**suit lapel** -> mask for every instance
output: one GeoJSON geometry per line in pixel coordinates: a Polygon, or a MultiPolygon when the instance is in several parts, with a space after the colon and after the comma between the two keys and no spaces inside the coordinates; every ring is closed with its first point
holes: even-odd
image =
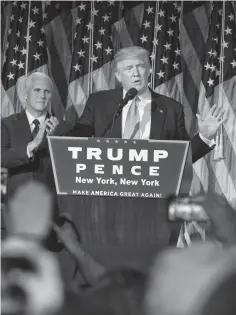
{"type": "MultiPolygon", "coordinates": [[[[122,112],[121,114],[114,122],[112,131],[111,138],[122,138],[122,112]]],[[[109,104],[110,107],[113,103],[112,112],[110,119],[112,119],[113,115],[114,115],[118,105],[121,100],[122,100],[123,96],[123,90],[121,89],[117,89],[116,93],[113,97],[111,101],[111,104],[109,104]]],[[[107,136],[108,138],[109,130],[108,133],[105,137],[107,136]]]]}
{"type": "Polygon", "coordinates": [[[17,115],[16,132],[16,134],[19,134],[21,139],[24,139],[25,142],[28,143],[32,140],[32,135],[30,127],[27,116],[25,112],[25,111],[17,115]]]}
{"type": "Polygon", "coordinates": [[[159,100],[160,96],[160,95],[152,91],[151,92],[152,97],[151,112],[151,122],[150,139],[162,140],[162,134],[166,116],[166,108],[162,106],[159,100]]]}

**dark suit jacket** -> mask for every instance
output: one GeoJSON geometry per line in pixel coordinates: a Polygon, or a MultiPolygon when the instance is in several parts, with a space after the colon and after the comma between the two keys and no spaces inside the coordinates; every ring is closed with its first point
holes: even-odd
{"type": "MultiPolygon", "coordinates": [[[[123,96],[123,92],[122,89],[113,89],[115,90],[102,91],[91,94],[88,99],[83,113],[79,120],[78,124],[75,126],[70,134],[72,136],[94,136],[99,137],[103,132],[107,125],[112,119],[117,107],[123,96]]],[[[190,140],[190,139],[185,127],[183,106],[181,104],[170,98],[159,94],[151,90],[152,99],[151,110],[151,125],[150,138],[158,140],[190,140]]],[[[191,139],[192,157],[193,163],[211,150],[201,139],[198,134],[191,139]]],[[[121,120],[121,116],[115,121],[111,135],[111,129],[104,135],[105,137],[116,138],[122,138],[121,120]]]]}
{"type": "MultiPolygon", "coordinates": [[[[12,115],[2,119],[1,126],[1,149],[2,153],[1,166],[7,168],[9,173],[8,180],[7,194],[9,199],[13,195],[17,188],[25,182],[29,180],[37,180],[45,183],[50,190],[54,195],[55,203],[54,210],[56,219],[58,210],[55,186],[46,137],[44,139],[37,152],[34,156],[34,158],[28,158],[27,153],[27,146],[29,142],[33,140],[29,124],[25,111],[24,112],[12,115]]],[[[61,121],[58,126],[55,132],[55,135],[62,135],[70,130],[70,126],[65,121],[61,121]]]]}

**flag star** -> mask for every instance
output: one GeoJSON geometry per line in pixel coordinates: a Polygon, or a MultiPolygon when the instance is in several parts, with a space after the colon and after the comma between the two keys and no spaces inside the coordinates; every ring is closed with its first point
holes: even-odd
{"type": "Polygon", "coordinates": [[[57,3],[55,6],[56,9],[58,10],[60,7],[60,3],[57,3]]]}
{"type": "Polygon", "coordinates": [[[150,23],[152,22],[148,22],[147,19],[143,24],[145,28],[145,29],[149,27],[150,27],[150,23]]]}
{"type": "Polygon", "coordinates": [[[33,55],[35,59],[36,60],[40,60],[40,58],[41,54],[38,54],[37,51],[35,55],[33,55]]]}
{"type": "Polygon", "coordinates": [[[21,17],[18,19],[19,23],[22,23],[23,21],[23,17],[21,17]]]}
{"type": "Polygon", "coordinates": [[[43,20],[47,19],[47,13],[44,13],[43,16],[43,20]]]}
{"type": "Polygon", "coordinates": [[[9,36],[12,32],[12,29],[9,29],[8,32],[9,36]]]}
{"type": "Polygon", "coordinates": [[[32,35],[28,35],[24,37],[26,40],[27,41],[31,41],[31,39],[32,35]]]}
{"type": "Polygon", "coordinates": [[[115,2],[114,0],[108,0],[109,4],[109,6],[113,6],[115,2]]]}
{"type": "Polygon", "coordinates": [[[10,63],[13,65],[11,66],[17,65],[17,60],[13,58],[13,59],[10,63]]]}
{"type": "Polygon", "coordinates": [[[105,33],[105,29],[101,27],[101,29],[99,31],[101,35],[104,35],[105,33]]]}
{"type": "Polygon", "coordinates": [[[177,54],[175,55],[180,55],[181,54],[181,50],[177,48],[174,52],[177,54]]]}
{"type": "Polygon", "coordinates": [[[38,45],[41,47],[43,47],[43,43],[45,42],[40,39],[41,40],[37,41],[38,45]]]}
{"type": "Polygon", "coordinates": [[[168,64],[168,57],[163,56],[163,57],[164,58],[160,59],[163,63],[164,65],[164,63],[168,64]]]}
{"type": "Polygon", "coordinates": [[[17,5],[17,1],[14,1],[13,4],[13,6],[16,6],[17,5]]]}
{"type": "Polygon", "coordinates": [[[97,62],[98,57],[97,57],[93,55],[90,59],[91,59],[92,62],[97,62]]]}
{"type": "Polygon", "coordinates": [[[168,17],[171,19],[172,23],[175,22],[176,22],[177,16],[174,16],[173,13],[171,17],[168,17]]]}
{"type": "Polygon", "coordinates": [[[43,32],[45,35],[45,28],[43,27],[42,26],[40,30],[42,34],[43,32]]]}
{"type": "Polygon", "coordinates": [[[89,38],[85,36],[82,38],[83,43],[89,43],[89,38]]]}
{"type": "Polygon", "coordinates": [[[80,6],[78,6],[80,9],[80,11],[85,10],[86,6],[87,5],[83,4],[83,1],[80,6]]]}
{"type": "Polygon", "coordinates": [[[17,44],[13,49],[16,51],[14,52],[19,51],[19,46],[17,44]]]}
{"type": "Polygon", "coordinates": [[[212,63],[210,68],[212,72],[216,70],[216,66],[213,64],[212,63]]]}
{"type": "Polygon", "coordinates": [[[209,63],[207,61],[207,64],[203,66],[207,69],[205,70],[207,70],[211,68],[209,63]]]}
{"type": "Polygon", "coordinates": [[[145,10],[149,13],[147,14],[153,13],[153,7],[150,7],[150,6],[145,10]]]}
{"type": "Polygon", "coordinates": [[[216,76],[220,76],[220,70],[216,70],[216,76]]]}
{"type": "Polygon", "coordinates": [[[109,140],[106,140],[106,143],[109,143],[109,140]]]}
{"type": "Polygon", "coordinates": [[[170,29],[166,32],[170,35],[168,36],[173,36],[173,34],[174,30],[172,30],[169,28],[170,29]]]}
{"type": "Polygon", "coordinates": [[[153,45],[158,45],[158,43],[159,39],[155,39],[152,41],[153,45]]]}
{"type": "Polygon", "coordinates": [[[77,52],[79,55],[79,57],[84,57],[85,53],[85,51],[79,50],[81,51],[77,52]]]}
{"type": "Polygon", "coordinates": [[[19,6],[23,9],[21,10],[26,9],[26,3],[22,2],[21,6],[19,6]]]}
{"type": "Polygon", "coordinates": [[[35,16],[35,14],[39,14],[39,8],[38,8],[35,6],[32,10],[34,14],[35,16]]]}
{"type": "Polygon", "coordinates": [[[176,1],[174,4],[173,2],[173,5],[176,9],[178,5],[176,1]]]}
{"type": "Polygon", "coordinates": [[[23,69],[24,67],[24,63],[20,62],[18,65],[19,69],[23,68],[21,69],[23,69]]]}
{"type": "Polygon", "coordinates": [[[213,53],[212,51],[212,54],[215,58],[217,55],[217,53],[215,49],[213,53]]]}
{"type": "Polygon", "coordinates": [[[213,39],[216,43],[217,45],[218,41],[218,38],[216,37],[217,38],[213,38],[213,39]]]}
{"type": "Polygon", "coordinates": [[[172,44],[166,43],[167,44],[163,45],[166,49],[166,50],[170,50],[171,48],[170,49],[171,45],[172,44]]]}
{"type": "Polygon", "coordinates": [[[102,49],[102,43],[98,41],[97,41],[96,45],[95,43],[96,49],[100,49],[98,48],[102,49]]]}
{"type": "Polygon", "coordinates": [[[33,22],[32,19],[29,23],[29,28],[34,27],[35,27],[36,22],[33,22]]]}
{"type": "Polygon", "coordinates": [[[151,53],[150,57],[153,61],[155,58],[155,53],[153,51],[152,54],[151,53]]]}
{"type": "Polygon", "coordinates": [[[20,36],[20,32],[19,29],[16,35],[19,39],[20,36]]]}
{"type": "Polygon", "coordinates": [[[95,8],[91,11],[94,16],[97,16],[99,11],[100,10],[96,10],[95,8]]]}
{"type": "Polygon", "coordinates": [[[218,11],[219,15],[222,15],[223,11],[224,10],[220,9],[218,11]]]}
{"type": "Polygon", "coordinates": [[[156,74],[159,76],[159,80],[162,76],[163,79],[164,77],[165,72],[164,71],[163,73],[161,69],[159,73],[156,74]]]}
{"type": "Polygon", "coordinates": [[[21,50],[19,51],[23,54],[21,55],[26,55],[27,54],[27,50],[28,49],[24,48],[21,50]]]}
{"type": "Polygon", "coordinates": [[[9,42],[7,42],[6,47],[7,48],[9,48],[9,42]]]}
{"type": "Polygon", "coordinates": [[[79,64],[77,62],[75,66],[73,66],[75,70],[76,71],[80,71],[81,65],[77,65],[79,64]]]}
{"type": "Polygon", "coordinates": [[[87,30],[92,30],[93,28],[93,24],[90,22],[85,26],[89,29],[87,30]]]}
{"type": "Polygon", "coordinates": [[[12,79],[14,79],[14,74],[10,72],[7,76],[9,80],[12,79]]]}
{"type": "Polygon", "coordinates": [[[220,24],[218,24],[220,23],[216,24],[217,29],[221,28],[220,27],[220,24]]]}
{"type": "Polygon", "coordinates": [[[156,32],[160,31],[162,27],[162,25],[158,24],[154,27],[156,28],[156,32]]]}
{"type": "Polygon", "coordinates": [[[227,29],[226,27],[225,31],[227,35],[229,34],[232,34],[232,29],[230,29],[227,25],[227,29]]]}
{"type": "Polygon", "coordinates": [[[103,50],[107,51],[105,52],[108,54],[106,55],[111,54],[112,50],[108,45],[108,48],[103,50]]]}
{"type": "Polygon", "coordinates": [[[228,46],[229,42],[227,42],[223,41],[223,48],[228,48],[228,46]]]}
{"type": "Polygon", "coordinates": [[[159,10],[161,11],[157,13],[161,16],[160,17],[164,16],[162,17],[166,16],[164,15],[165,11],[161,10],[159,10]]]}
{"type": "Polygon", "coordinates": [[[109,21],[110,15],[109,17],[106,13],[104,16],[101,17],[104,19],[104,23],[105,22],[109,21]]]}
{"type": "Polygon", "coordinates": [[[212,48],[208,53],[211,57],[212,55],[212,48]]]}
{"type": "Polygon", "coordinates": [[[49,6],[51,1],[46,1],[45,5],[48,6],[49,6]]]}
{"type": "Polygon", "coordinates": [[[181,6],[178,6],[177,9],[178,12],[181,12],[181,6]]]}
{"type": "Polygon", "coordinates": [[[213,85],[214,87],[214,79],[213,81],[210,77],[209,80],[206,82],[210,85],[209,86],[213,85]]]}
{"type": "Polygon", "coordinates": [[[74,40],[77,36],[77,32],[75,32],[74,36],[74,40]]]}
{"type": "Polygon", "coordinates": [[[140,37],[140,38],[142,42],[142,43],[147,42],[147,40],[148,36],[144,36],[144,33],[142,37],[140,37]]]}
{"type": "Polygon", "coordinates": [[[13,13],[10,18],[11,21],[13,21],[15,17],[15,15],[13,13]]]}
{"type": "Polygon", "coordinates": [[[228,16],[230,20],[230,21],[234,20],[234,15],[232,13],[228,16]]]}
{"type": "Polygon", "coordinates": [[[76,21],[76,25],[78,24],[82,24],[81,23],[82,18],[77,17],[76,21]]]}
{"type": "Polygon", "coordinates": [[[232,68],[236,67],[236,62],[233,58],[233,61],[229,63],[232,64],[232,68]]]}
{"type": "Polygon", "coordinates": [[[173,65],[174,69],[179,69],[179,63],[175,63],[174,61],[173,65]]]}

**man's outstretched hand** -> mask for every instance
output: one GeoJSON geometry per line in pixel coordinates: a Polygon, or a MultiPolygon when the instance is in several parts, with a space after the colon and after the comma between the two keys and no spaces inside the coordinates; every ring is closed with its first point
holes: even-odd
{"type": "Polygon", "coordinates": [[[227,120],[227,116],[224,111],[223,108],[216,105],[213,105],[212,107],[207,114],[204,120],[201,118],[199,114],[195,115],[197,116],[199,131],[199,132],[203,137],[210,140],[213,139],[216,134],[217,131],[222,124],[227,120]]]}

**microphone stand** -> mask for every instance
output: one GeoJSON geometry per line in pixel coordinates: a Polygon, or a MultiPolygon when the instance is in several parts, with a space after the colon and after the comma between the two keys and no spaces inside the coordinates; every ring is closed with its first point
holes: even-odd
{"type": "MultiPolygon", "coordinates": [[[[101,134],[100,137],[104,137],[104,136],[108,130],[112,127],[113,127],[114,123],[119,116],[120,116],[124,106],[124,103],[123,105],[121,101],[118,106],[112,120],[109,123],[101,134]]],[[[111,129],[111,133],[112,135],[112,131],[111,129]]]]}

